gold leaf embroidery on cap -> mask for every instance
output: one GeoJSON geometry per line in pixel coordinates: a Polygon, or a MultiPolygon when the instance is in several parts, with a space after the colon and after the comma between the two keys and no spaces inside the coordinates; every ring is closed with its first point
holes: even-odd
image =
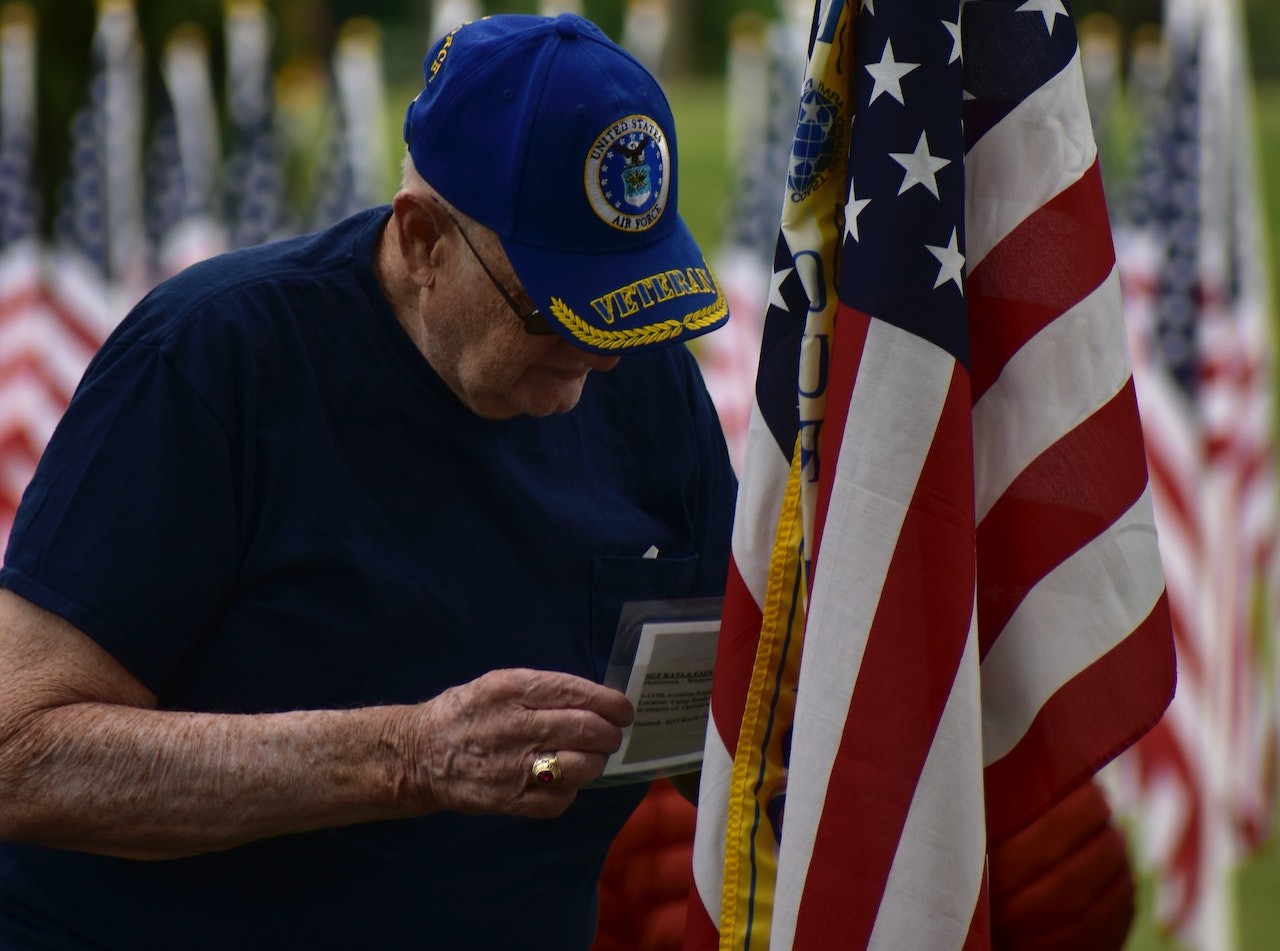
{"type": "Polygon", "coordinates": [[[717,294],[713,302],[680,318],[672,318],[645,326],[616,330],[602,330],[591,325],[577,314],[560,298],[551,298],[551,313],[576,339],[589,346],[601,349],[617,349],[642,346],[673,339],[686,332],[696,332],[721,320],[728,312],[727,303],[719,286],[715,281],[717,294]]]}

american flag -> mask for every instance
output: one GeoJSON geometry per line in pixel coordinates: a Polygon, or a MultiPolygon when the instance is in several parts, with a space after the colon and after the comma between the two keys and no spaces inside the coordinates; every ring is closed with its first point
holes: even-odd
{"type": "Polygon", "coordinates": [[[626,0],[623,17],[621,44],[652,72],[661,76],[669,59],[669,41],[672,34],[672,0],[626,0]]]}
{"type": "Polygon", "coordinates": [[[735,470],[741,467],[753,401],[753,387],[780,213],[785,195],[786,172],[795,125],[795,98],[802,82],[808,26],[796,15],[767,24],[762,19],[743,14],[731,27],[727,84],[729,98],[727,123],[730,202],[722,247],[716,252],[715,270],[729,300],[733,320],[718,332],[699,339],[695,349],[709,394],[716,407],[735,470]]]}
{"type": "Polygon", "coordinates": [[[1277,532],[1269,282],[1265,267],[1247,60],[1238,4],[1175,0],[1166,6],[1167,79],[1159,113],[1142,139],[1128,218],[1118,230],[1129,330],[1181,674],[1178,695],[1157,728],[1117,765],[1118,786],[1134,805],[1146,864],[1157,873],[1157,918],[1166,929],[1197,950],[1234,946],[1233,873],[1240,857],[1257,849],[1268,835],[1275,801],[1276,731],[1274,648],[1277,532]]]}
{"type": "Polygon", "coordinates": [[[442,37],[456,26],[462,23],[478,19],[483,15],[482,5],[476,0],[438,0],[431,4],[432,16],[430,36],[433,41],[442,37]]]}
{"type": "Polygon", "coordinates": [[[147,226],[153,257],[153,275],[156,282],[173,275],[187,266],[226,249],[226,237],[218,216],[218,176],[220,168],[219,117],[211,80],[207,40],[199,27],[189,24],[174,31],[166,44],[161,64],[163,100],[152,129],[147,174],[147,226]]]}
{"type": "Polygon", "coordinates": [[[143,132],[143,60],[135,9],[128,3],[102,3],[91,50],[92,65],[87,100],[71,119],[72,151],[67,178],[59,184],[53,248],[48,261],[48,284],[53,305],[68,332],[82,339],[88,351],[77,355],[82,368],[96,348],[149,286],[150,272],[146,242],[142,176],[143,132]]]}
{"type": "Polygon", "coordinates": [[[321,182],[312,225],[320,228],[386,200],[389,194],[386,173],[389,166],[386,119],[382,105],[385,101],[381,31],[373,20],[358,16],[344,23],[332,57],[332,79],[334,110],[321,182]]]}
{"type": "MultiPolygon", "coordinates": [[[[20,205],[28,236],[7,245],[0,374],[3,394],[0,429],[0,535],[7,536],[14,506],[92,354],[134,300],[146,289],[147,263],[141,204],[141,56],[134,10],[129,4],[102,4],[91,50],[92,66],[88,100],[72,121],[73,148],[68,179],[60,185],[54,248],[42,248],[33,206],[27,198],[20,205]]],[[[9,153],[33,149],[33,139],[19,137],[9,153]]],[[[30,182],[13,179],[17,189],[30,188],[30,182]]],[[[4,53],[8,61],[16,48],[7,42],[4,53]]],[[[18,166],[6,164],[6,176],[18,166]]]]}
{"type": "Polygon", "coordinates": [[[823,3],[816,7],[739,500],[701,789],[687,947],[952,949],[989,947],[986,850],[1026,825],[1153,726],[1174,692],[1172,643],[1110,235],[1073,24],[1059,0],[914,0],[823,3]]]}
{"type": "Polygon", "coordinates": [[[60,409],[46,381],[42,328],[44,323],[39,206],[34,176],[36,51],[34,19],[26,8],[8,7],[0,24],[0,547],[6,538],[19,500],[60,409]]]}
{"type": "Polygon", "coordinates": [[[226,50],[227,102],[230,142],[225,174],[224,213],[229,228],[228,241],[233,248],[263,243],[291,231],[287,220],[280,144],[276,136],[271,64],[271,22],[263,0],[228,0],[224,22],[226,50]]]}

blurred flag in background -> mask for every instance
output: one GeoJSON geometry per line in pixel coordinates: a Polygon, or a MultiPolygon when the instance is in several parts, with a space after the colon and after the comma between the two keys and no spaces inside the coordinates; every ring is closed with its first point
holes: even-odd
{"type": "Polygon", "coordinates": [[[765,311],[768,305],[778,224],[786,193],[787,171],[795,128],[796,102],[803,79],[812,4],[788,2],[782,16],[773,20],[751,13],[738,15],[730,25],[726,83],[726,186],[730,198],[720,247],[714,253],[715,270],[728,298],[733,319],[716,333],[700,339],[696,350],[708,390],[717,408],[735,469],[741,468],[750,414],[765,311]]]}
{"type": "Polygon", "coordinates": [[[323,227],[356,212],[386,201],[390,194],[386,171],[389,165],[387,146],[385,106],[386,96],[382,74],[381,31],[373,20],[360,16],[343,24],[332,58],[332,110],[329,124],[328,161],[319,173],[323,176],[312,227],[323,227]]]}
{"type": "Polygon", "coordinates": [[[229,0],[226,6],[227,109],[230,125],[230,139],[224,187],[230,246],[237,248],[260,243],[283,236],[288,226],[283,197],[284,186],[280,149],[275,126],[271,63],[272,26],[265,4],[259,0],[229,0]]]}
{"type": "Polygon", "coordinates": [[[72,118],[71,157],[66,178],[58,186],[54,241],[48,258],[47,287],[51,303],[66,327],[82,341],[86,350],[78,358],[81,368],[124,313],[150,286],[144,222],[143,174],[144,102],[141,44],[133,5],[111,0],[101,5],[91,56],[92,68],[85,102],[72,118]]]}
{"type": "Polygon", "coordinates": [[[157,279],[167,278],[193,263],[226,249],[226,238],[217,207],[221,152],[218,109],[210,77],[208,43],[202,31],[191,25],[177,29],[166,43],[162,64],[162,105],[153,127],[148,161],[148,230],[154,257],[153,276],[157,279]]]}
{"type": "Polygon", "coordinates": [[[273,23],[262,0],[229,0],[224,13],[225,87],[217,96],[207,38],[193,25],[181,27],[170,36],[156,62],[159,99],[154,116],[146,110],[146,70],[136,8],[130,0],[99,2],[90,55],[91,68],[81,107],[71,119],[70,157],[46,227],[35,170],[51,166],[37,144],[36,20],[29,4],[14,1],[0,6],[0,550],[7,536],[16,506],[51,433],[91,357],[126,312],[155,282],[226,248],[281,237],[297,230],[297,220],[324,223],[389,197],[381,49],[362,20],[341,33],[332,53],[335,96],[342,116],[328,166],[320,159],[316,177],[331,184],[307,196],[308,208],[288,205],[272,57],[273,23]],[[224,122],[229,134],[225,149],[219,131],[224,122]]]}
{"type": "Polygon", "coordinates": [[[1179,661],[1179,691],[1163,721],[1114,769],[1115,789],[1135,818],[1143,863],[1157,876],[1157,917],[1164,928],[1196,951],[1224,951],[1236,947],[1233,878],[1239,859],[1259,849],[1270,832],[1276,802],[1275,613],[1277,592],[1273,358],[1266,242],[1253,127],[1253,104],[1239,3],[1168,0],[1157,74],[1150,47],[1135,59],[1134,95],[1141,124],[1128,202],[1116,223],[1128,323],[1179,661]]]}
{"type": "Polygon", "coordinates": [[[0,541],[7,536],[20,497],[61,411],[64,392],[50,386],[49,371],[59,356],[48,332],[48,320],[44,305],[41,267],[40,210],[34,172],[36,76],[35,18],[29,6],[7,6],[0,16],[0,541]]]}

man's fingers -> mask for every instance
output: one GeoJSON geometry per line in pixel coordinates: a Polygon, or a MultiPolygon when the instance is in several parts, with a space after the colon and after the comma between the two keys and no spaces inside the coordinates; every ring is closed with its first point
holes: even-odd
{"type": "Polygon", "coordinates": [[[531,670],[513,670],[505,672],[523,679],[523,688],[520,694],[520,701],[531,709],[560,709],[569,708],[590,711],[621,727],[631,724],[634,714],[630,701],[619,691],[605,687],[588,679],[560,672],[531,670]]]}
{"type": "Polygon", "coordinates": [[[424,800],[439,808],[468,813],[509,813],[543,816],[559,815],[573,800],[579,789],[601,776],[606,760],[621,746],[623,726],[633,720],[631,704],[622,693],[601,686],[590,680],[562,673],[521,669],[496,670],[446,692],[424,704],[421,780],[424,800]],[[554,756],[555,768],[534,769],[538,756],[554,756]]]}
{"type": "Polygon", "coordinates": [[[622,731],[620,727],[592,712],[577,709],[535,711],[531,716],[536,745],[543,749],[592,753],[607,756],[618,750],[622,740],[622,731]]]}

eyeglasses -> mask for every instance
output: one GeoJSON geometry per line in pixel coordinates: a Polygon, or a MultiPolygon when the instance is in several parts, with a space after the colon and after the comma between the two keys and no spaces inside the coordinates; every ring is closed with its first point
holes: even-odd
{"type": "Polygon", "coordinates": [[[526,312],[521,309],[513,297],[497,278],[477,250],[458,220],[443,202],[432,196],[450,219],[465,243],[493,285],[500,293],[515,315],[523,323],[526,334],[541,336],[553,334],[554,331],[537,306],[526,312]]]}

